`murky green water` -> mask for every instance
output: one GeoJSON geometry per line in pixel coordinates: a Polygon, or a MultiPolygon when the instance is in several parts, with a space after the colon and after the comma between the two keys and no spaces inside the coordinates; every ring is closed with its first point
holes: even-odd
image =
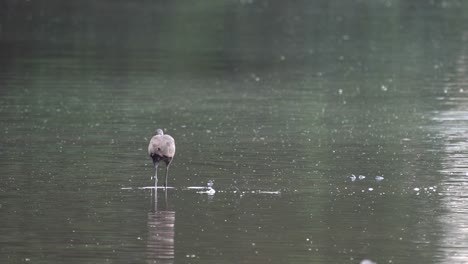
{"type": "Polygon", "coordinates": [[[457,1],[294,1],[232,1],[199,2],[169,1],[151,2],[80,1],[76,3],[59,1],[5,1],[0,8],[0,231],[0,263],[357,263],[367,258],[379,263],[464,263],[468,261],[468,153],[468,20],[468,5],[457,1]],[[158,126],[175,138],[178,150],[170,171],[169,185],[177,189],[158,190],[156,202],[150,189],[138,189],[153,184],[150,178],[154,171],[146,150],[149,139],[158,126]],[[209,180],[214,180],[215,195],[199,194],[189,186],[205,186],[209,180]],[[353,174],[367,178],[351,180],[353,174]]]}

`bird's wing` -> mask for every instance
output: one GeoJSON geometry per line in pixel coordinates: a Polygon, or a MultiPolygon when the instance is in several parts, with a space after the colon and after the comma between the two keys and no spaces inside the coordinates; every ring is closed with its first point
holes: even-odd
{"type": "Polygon", "coordinates": [[[151,156],[156,154],[160,156],[173,157],[175,154],[175,142],[173,138],[171,136],[167,135],[155,135],[150,141],[148,148],[148,154],[151,156]]]}
{"type": "Polygon", "coordinates": [[[148,153],[150,156],[156,154],[161,155],[161,150],[162,142],[161,137],[160,135],[156,135],[152,137],[148,146],[148,153]]]}
{"type": "Polygon", "coordinates": [[[175,140],[169,135],[164,135],[164,142],[165,146],[163,149],[164,153],[163,151],[164,156],[170,157],[174,157],[175,153],[175,140]]]}

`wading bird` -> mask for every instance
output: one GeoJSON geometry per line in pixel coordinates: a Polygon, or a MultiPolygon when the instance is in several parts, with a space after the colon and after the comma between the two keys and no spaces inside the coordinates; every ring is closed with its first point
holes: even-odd
{"type": "Polygon", "coordinates": [[[165,135],[162,129],[157,129],[154,136],[151,139],[148,148],[148,153],[152,159],[155,169],[155,176],[154,174],[155,182],[155,187],[157,187],[158,178],[157,177],[157,171],[159,163],[162,159],[166,164],[166,172],[164,186],[166,189],[167,185],[168,171],[171,163],[175,154],[175,142],[173,138],[169,135],[165,135]]]}

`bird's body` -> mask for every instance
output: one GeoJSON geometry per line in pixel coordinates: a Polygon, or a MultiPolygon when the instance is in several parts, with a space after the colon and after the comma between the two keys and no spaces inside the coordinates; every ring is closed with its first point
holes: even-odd
{"type": "Polygon", "coordinates": [[[152,158],[155,169],[155,187],[157,187],[157,171],[159,163],[162,159],[166,164],[166,174],[164,186],[167,187],[167,183],[168,171],[170,165],[174,157],[175,153],[175,142],[173,138],[169,135],[165,135],[161,129],[157,129],[155,135],[151,139],[148,148],[148,155],[152,158]]]}

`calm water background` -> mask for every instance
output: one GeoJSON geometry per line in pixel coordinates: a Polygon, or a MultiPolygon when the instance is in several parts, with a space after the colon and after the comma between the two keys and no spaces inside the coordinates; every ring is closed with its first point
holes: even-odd
{"type": "Polygon", "coordinates": [[[0,263],[358,263],[365,258],[381,263],[467,263],[468,257],[468,5],[462,1],[271,1],[263,0],[183,1],[34,1],[7,0],[0,2],[0,263]],[[177,190],[158,191],[156,204],[151,190],[136,187],[151,186],[153,170],[145,149],[154,129],[162,127],[177,140],[177,153],[170,172],[169,184],[177,190]],[[183,187],[203,186],[211,179],[217,192],[213,197],[183,187]],[[363,180],[350,181],[351,174],[368,176],[363,180]],[[373,178],[378,175],[385,177],[381,182],[373,178]]]}

